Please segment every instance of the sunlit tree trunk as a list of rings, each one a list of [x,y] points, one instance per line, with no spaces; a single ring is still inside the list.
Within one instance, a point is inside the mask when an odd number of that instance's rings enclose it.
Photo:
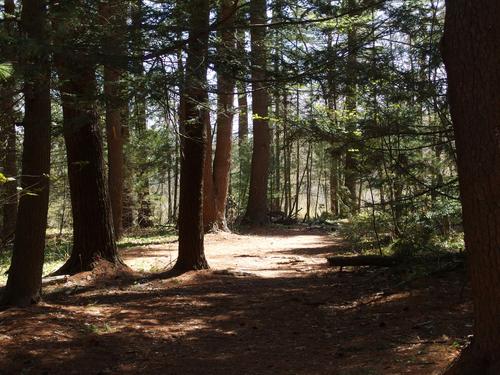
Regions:
[[[218,46],[217,79],[218,100],[217,101],[217,122],[216,145],[215,154],[213,164],[213,189],[215,205],[215,215],[210,222],[205,222],[205,228],[212,230],[216,230],[229,231],[226,218],[226,204],[228,195],[231,164],[232,136],[233,108],[235,81],[228,65],[227,65],[235,51],[236,45],[235,33],[233,27],[238,1],[230,0],[223,0],[221,4],[220,17],[220,45]]]
[[[262,225],[268,223],[267,189],[270,161],[271,156],[270,151],[270,132],[268,114],[269,97],[266,85],[267,50],[265,45],[266,39],[266,27],[259,26],[251,28],[251,55],[252,89],[253,131],[253,147],[249,194],[247,209],[245,215],[244,222],[251,225]],[[267,5],[266,0],[250,0],[250,20],[252,25],[264,25],[267,21]]]

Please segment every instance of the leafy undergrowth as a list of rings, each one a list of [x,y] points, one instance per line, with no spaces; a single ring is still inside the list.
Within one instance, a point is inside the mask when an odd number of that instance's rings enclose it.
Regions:
[[[163,244],[168,242],[175,241],[177,237],[174,227],[168,226],[149,228],[144,229],[136,228],[125,232],[123,238],[119,241],[117,245],[119,249]],[[48,275],[58,269],[70,255],[72,245],[70,232],[63,232],[61,235],[49,230],[47,234],[43,275]],[[7,272],[9,268],[12,254],[12,247],[10,246],[0,253],[0,286],[6,285],[7,277]],[[142,267],[141,271],[148,272],[152,272],[156,270]]]

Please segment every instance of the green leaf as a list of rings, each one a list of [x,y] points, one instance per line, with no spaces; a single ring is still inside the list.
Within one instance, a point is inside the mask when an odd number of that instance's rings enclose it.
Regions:
[[[9,63],[3,63],[1,64],[0,65],[0,81],[3,81],[7,79],[12,75],[13,71],[12,65]]]

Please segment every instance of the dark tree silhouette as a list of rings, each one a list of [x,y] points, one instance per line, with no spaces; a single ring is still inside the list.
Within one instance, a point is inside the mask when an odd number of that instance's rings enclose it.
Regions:
[[[49,193],[50,153],[50,130],[51,116],[50,93],[50,68],[48,52],[43,48],[34,48],[30,51],[24,51],[23,62],[24,68],[24,81],[25,111],[23,124],[24,132],[21,185],[23,189],[20,200],[12,260],[7,283],[1,304],[5,305],[26,306],[39,301],[41,294],[41,281],[44,255]],[[46,2],[42,0],[23,0],[22,5],[21,26],[25,36],[33,46],[44,46],[47,40],[47,25]]]
[[[206,85],[208,42],[209,10],[209,2],[202,0],[191,0],[187,6],[190,17],[190,23],[188,53],[183,91],[181,132],[183,137],[181,155],[179,218],[178,222],[179,232],[179,253],[175,269],[179,271],[195,270],[209,268],[204,253],[203,202],[203,169],[205,157],[206,135],[205,121],[206,111]]]
[[[92,269],[99,260],[103,259],[116,264],[121,264],[116,247],[109,196],[105,175],[103,144],[98,121],[97,106],[97,89],[95,73],[96,67],[89,51],[83,51],[77,47],[77,42],[84,30],[80,23],[74,21],[68,15],[77,6],[82,7],[78,14],[83,17],[84,4],[78,1],[60,4],[55,14],[56,36],[56,63],[59,77],[63,111],[63,130],[67,153],[68,172],[73,218],[73,247],[71,255],[67,262],[55,274],[72,274]]]
[[[473,294],[475,324],[473,340],[446,373],[447,375],[500,374],[500,224],[498,220],[500,213],[500,145],[499,141],[500,127],[500,23],[500,2],[493,0],[448,0],[442,50],[448,75],[450,108],[455,132],[466,248],[468,256],[468,268]]]

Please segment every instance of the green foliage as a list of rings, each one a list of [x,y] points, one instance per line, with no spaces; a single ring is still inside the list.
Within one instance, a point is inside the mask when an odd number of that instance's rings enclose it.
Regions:
[[[1,63],[0,66],[0,81],[4,81],[11,77],[13,72],[13,68],[11,64],[9,63]]]
[[[146,246],[150,245],[163,244],[167,242],[171,241],[175,239],[177,235],[175,227],[171,226],[163,226],[165,227],[160,227],[144,229],[136,228],[130,230],[126,232],[121,240],[117,244],[119,248],[126,248],[138,246]]]
[[[376,212],[374,217],[370,211],[363,211],[347,220],[341,221],[339,228],[339,234],[350,242],[354,250],[359,251],[375,249],[379,249],[379,246],[384,247],[388,244],[387,242],[392,240],[392,236],[391,232],[392,228],[391,217],[387,212],[381,211]]]
[[[45,258],[43,269],[43,274],[47,275],[59,268],[70,255],[72,245],[71,242],[71,237],[66,234],[62,237],[49,233],[46,241]],[[12,253],[12,249],[10,246],[6,251],[0,252],[0,285],[4,285],[7,280],[6,272],[9,270]]]

